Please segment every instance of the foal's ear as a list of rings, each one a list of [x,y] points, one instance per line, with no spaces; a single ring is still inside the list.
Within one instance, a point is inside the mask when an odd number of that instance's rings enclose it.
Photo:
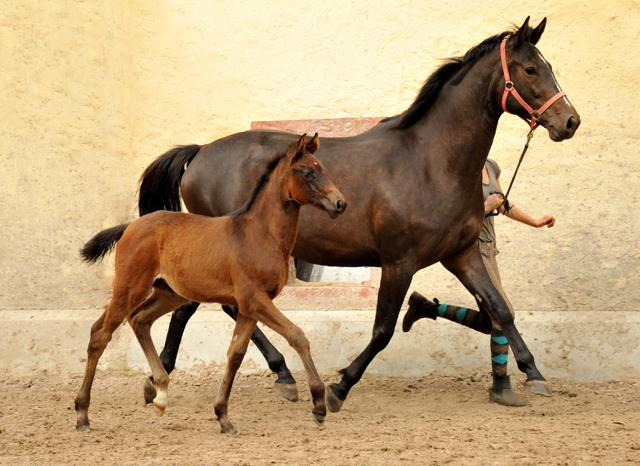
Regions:
[[[546,16],[541,22],[533,31],[531,36],[530,41],[533,45],[536,45],[545,29],[547,20]]]
[[[514,35],[515,47],[518,47],[523,44],[526,39],[529,27],[528,22],[529,24],[530,17],[528,16],[523,24]]]
[[[298,160],[299,157],[304,153],[305,149],[306,133],[302,135],[300,139],[296,145],[292,146],[292,150],[294,146],[295,147],[295,151],[290,150],[290,152],[288,155],[291,159],[291,163],[293,163]]]
[[[314,154],[318,149],[320,145],[318,134],[319,133],[315,133],[314,137],[308,142],[306,144],[306,151],[312,154]]]

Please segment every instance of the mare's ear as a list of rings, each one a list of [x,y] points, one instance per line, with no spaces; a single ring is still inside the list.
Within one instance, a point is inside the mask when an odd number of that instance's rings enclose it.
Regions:
[[[514,35],[515,47],[518,47],[523,44],[526,39],[529,27],[528,22],[529,24],[530,17],[528,16],[523,24]]]
[[[533,31],[530,40],[533,45],[536,45],[545,29],[547,20],[546,16],[541,22]]]
[[[318,149],[320,145],[318,134],[319,133],[315,133],[314,137],[308,142],[306,144],[306,151],[312,154],[314,154]]]
[[[306,133],[301,136],[301,137],[297,144],[292,147],[292,150],[294,146],[295,147],[295,151],[291,151],[291,149],[288,155],[291,159],[292,164],[299,159],[300,156],[304,153],[305,149]]]

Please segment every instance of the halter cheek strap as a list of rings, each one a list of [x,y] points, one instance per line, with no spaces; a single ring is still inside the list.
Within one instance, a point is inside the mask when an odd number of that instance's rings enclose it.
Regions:
[[[502,99],[502,107],[505,112],[510,113],[506,107],[506,102],[509,95],[511,93],[520,104],[529,114],[530,118],[520,117],[530,125],[530,135],[539,125],[538,120],[545,111],[559,99],[566,95],[566,93],[562,91],[559,92],[551,98],[542,106],[537,110],[535,110],[529,105],[525,101],[516,90],[515,86],[511,80],[507,64],[506,53],[506,43],[507,39],[504,39],[500,46],[502,67],[505,80],[505,88]]]

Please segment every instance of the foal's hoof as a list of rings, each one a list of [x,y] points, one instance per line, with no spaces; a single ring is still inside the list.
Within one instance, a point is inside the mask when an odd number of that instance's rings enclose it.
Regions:
[[[237,435],[237,431],[233,427],[231,428],[226,430],[222,429],[221,432],[222,434]]]
[[[146,404],[148,404],[152,403],[157,394],[156,390],[151,379],[152,378],[147,378],[143,389],[144,397]]]
[[[317,425],[321,426],[325,424],[324,423],[326,416],[313,413],[314,421],[315,421]]]
[[[527,386],[532,393],[542,396],[549,397],[554,396],[551,390],[544,382],[538,381],[532,381],[530,382],[525,382],[525,386]]]
[[[344,402],[344,400],[339,399],[332,390],[331,386],[328,386],[325,393],[325,401],[328,408],[331,412],[335,413],[339,412]]]
[[[154,409],[155,413],[159,416],[162,416],[164,413],[166,409],[166,406],[162,406],[155,403],[154,404]]]
[[[297,402],[299,398],[298,397],[298,392],[296,383],[290,384],[274,383],[274,387],[277,393],[282,397],[292,402]]]

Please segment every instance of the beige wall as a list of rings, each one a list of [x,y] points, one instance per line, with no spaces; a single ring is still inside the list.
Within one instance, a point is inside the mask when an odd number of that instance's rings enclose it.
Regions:
[[[144,168],[157,156],[175,144],[202,143],[249,127],[251,120],[377,116],[392,115],[405,109],[440,59],[462,53],[481,40],[531,15],[536,24],[546,15],[549,24],[538,48],[553,65],[559,82],[582,116],[582,125],[574,139],[557,144],[549,140],[542,130],[536,134],[513,191],[512,200],[534,215],[553,214],[559,219],[555,229],[534,230],[500,218],[501,263],[504,282],[517,308],[525,310],[636,310],[640,295],[639,181],[639,133],[634,119],[640,105],[639,2],[630,0],[541,2],[458,1],[306,2],[302,8],[289,1],[165,1],[41,2],[0,0],[0,43],[2,48],[0,181],[6,192],[1,198],[0,309],[97,309],[108,291],[110,266],[86,266],[79,261],[78,248],[98,230],[134,218],[137,180]],[[509,180],[525,139],[526,126],[514,116],[504,116],[492,155],[504,168],[503,185]],[[416,276],[414,287],[449,301],[470,302],[461,288],[437,266]]]

